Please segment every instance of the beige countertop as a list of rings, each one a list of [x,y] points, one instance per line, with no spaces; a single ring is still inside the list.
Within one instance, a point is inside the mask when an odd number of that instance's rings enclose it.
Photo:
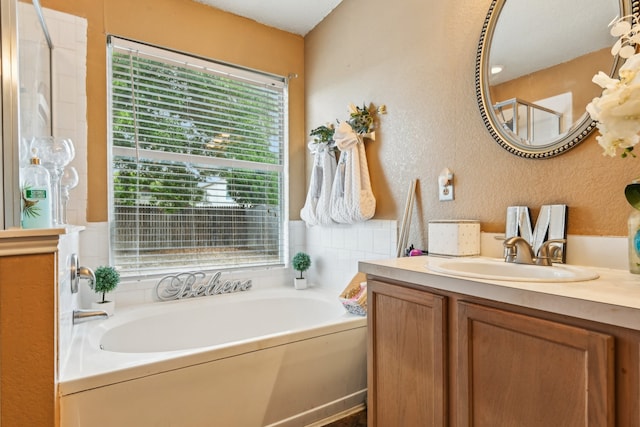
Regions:
[[[575,282],[519,282],[503,280],[488,280],[456,277],[430,270],[430,266],[437,266],[447,260],[447,258],[424,256],[365,261],[359,262],[359,270],[369,275],[411,283],[422,286],[506,303],[560,314],[640,330],[640,275],[634,275],[627,271],[601,268],[592,268],[601,276],[594,280]]]
[[[0,256],[8,256],[55,252],[61,235],[63,235],[84,230],[84,226],[68,225],[63,225],[55,228],[27,229],[16,228],[4,230],[0,230]]]

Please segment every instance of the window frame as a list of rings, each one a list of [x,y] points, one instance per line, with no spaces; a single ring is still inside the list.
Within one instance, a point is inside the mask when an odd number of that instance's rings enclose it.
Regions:
[[[130,49],[145,58],[168,63],[172,61],[176,65],[197,71],[204,71],[240,81],[277,87],[282,91],[281,106],[282,110],[281,123],[282,121],[280,151],[281,161],[277,164],[216,158],[207,159],[205,163],[214,165],[218,168],[233,168],[240,169],[244,166],[258,171],[279,173],[279,214],[278,253],[279,263],[270,262],[221,266],[201,265],[196,268],[200,271],[259,270],[287,267],[289,232],[288,226],[289,196],[289,119],[288,78],[225,63],[178,51],[108,34],[107,41],[107,125],[108,136],[107,140],[108,184],[109,259],[112,265],[116,263],[115,249],[113,245],[115,207],[114,180],[115,176],[114,157],[121,155],[128,155],[134,150],[139,157],[138,164],[143,157],[139,153],[152,154],[148,157],[158,161],[167,161],[188,163],[193,162],[202,163],[204,156],[173,152],[149,151],[137,147],[131,148],[114,146],[113,82],[112,55],[115,43],[121,49]],[[123,278],[136,279],[147,277],[158,277],[177,272],[185,271],[184,268],[170,268],[163,270],[145,270],[137,269],[122,271]],[[188,266],[188,271],[193,271],[195,266]],[[185,63],[187,57],[189,62]]]

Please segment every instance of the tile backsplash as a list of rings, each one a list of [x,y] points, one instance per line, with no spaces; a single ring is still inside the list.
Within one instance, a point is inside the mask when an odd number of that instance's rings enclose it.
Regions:
[[[358,261],[363,260],[383,259],[395,257],[397,242],[397,220],[372,220],[349,225],[336,224],[331,226],[319,226],[307,227],[303,221],[291,221],[291,232],[293,236],[304,236],[296,239],[291,247],[291,257],[298,251],[305,251],[311,256],[312,264],[307,274],[308,282],[313,285],[333,288],[339,294],[348,284],[351,279],[358,271]]]

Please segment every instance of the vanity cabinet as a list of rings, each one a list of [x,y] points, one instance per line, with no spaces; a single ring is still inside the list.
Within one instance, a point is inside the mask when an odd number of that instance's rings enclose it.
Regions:
[[[368,284],[368,355],[368,426],[446,426],[446,298],[428,293],[371,280]]]
[[[620,327],[533,309],[430,287],[368,275],[368,423],[369,427],[436,426],[478,427],[515,426],[521,427],[558,426],[640,426],[640,357],[640,332]]]
[[[60,229],[0,230],[0,426],[5,427],[55,427],[59,425],[58,416],[57,386],[59,364],[68,352],[64,345],[70,340],[72,300],[70,285],[69,259],[72,252],[77,252],[79,227],[68,226]]]
[[[0,256],[0,425],[9,427],[32,426],[53,427],[56,419],[55,390],[55,304],[56,252],[41,254],[30,254],[15,256]]]

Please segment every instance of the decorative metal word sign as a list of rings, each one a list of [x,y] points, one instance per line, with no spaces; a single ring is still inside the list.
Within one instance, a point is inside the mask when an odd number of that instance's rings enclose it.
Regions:
[[[228,280],[224,281],[220,280],[221,272],[217,272],[208,280],[206,280],[206,274],[202,272],[188,272],[175,275],[164,276],[157,284],[155,289],[157,297],[162,301],[181,299],[242,291],[249,290],[252,286],[252,282],[250,279],[244,280]]]

